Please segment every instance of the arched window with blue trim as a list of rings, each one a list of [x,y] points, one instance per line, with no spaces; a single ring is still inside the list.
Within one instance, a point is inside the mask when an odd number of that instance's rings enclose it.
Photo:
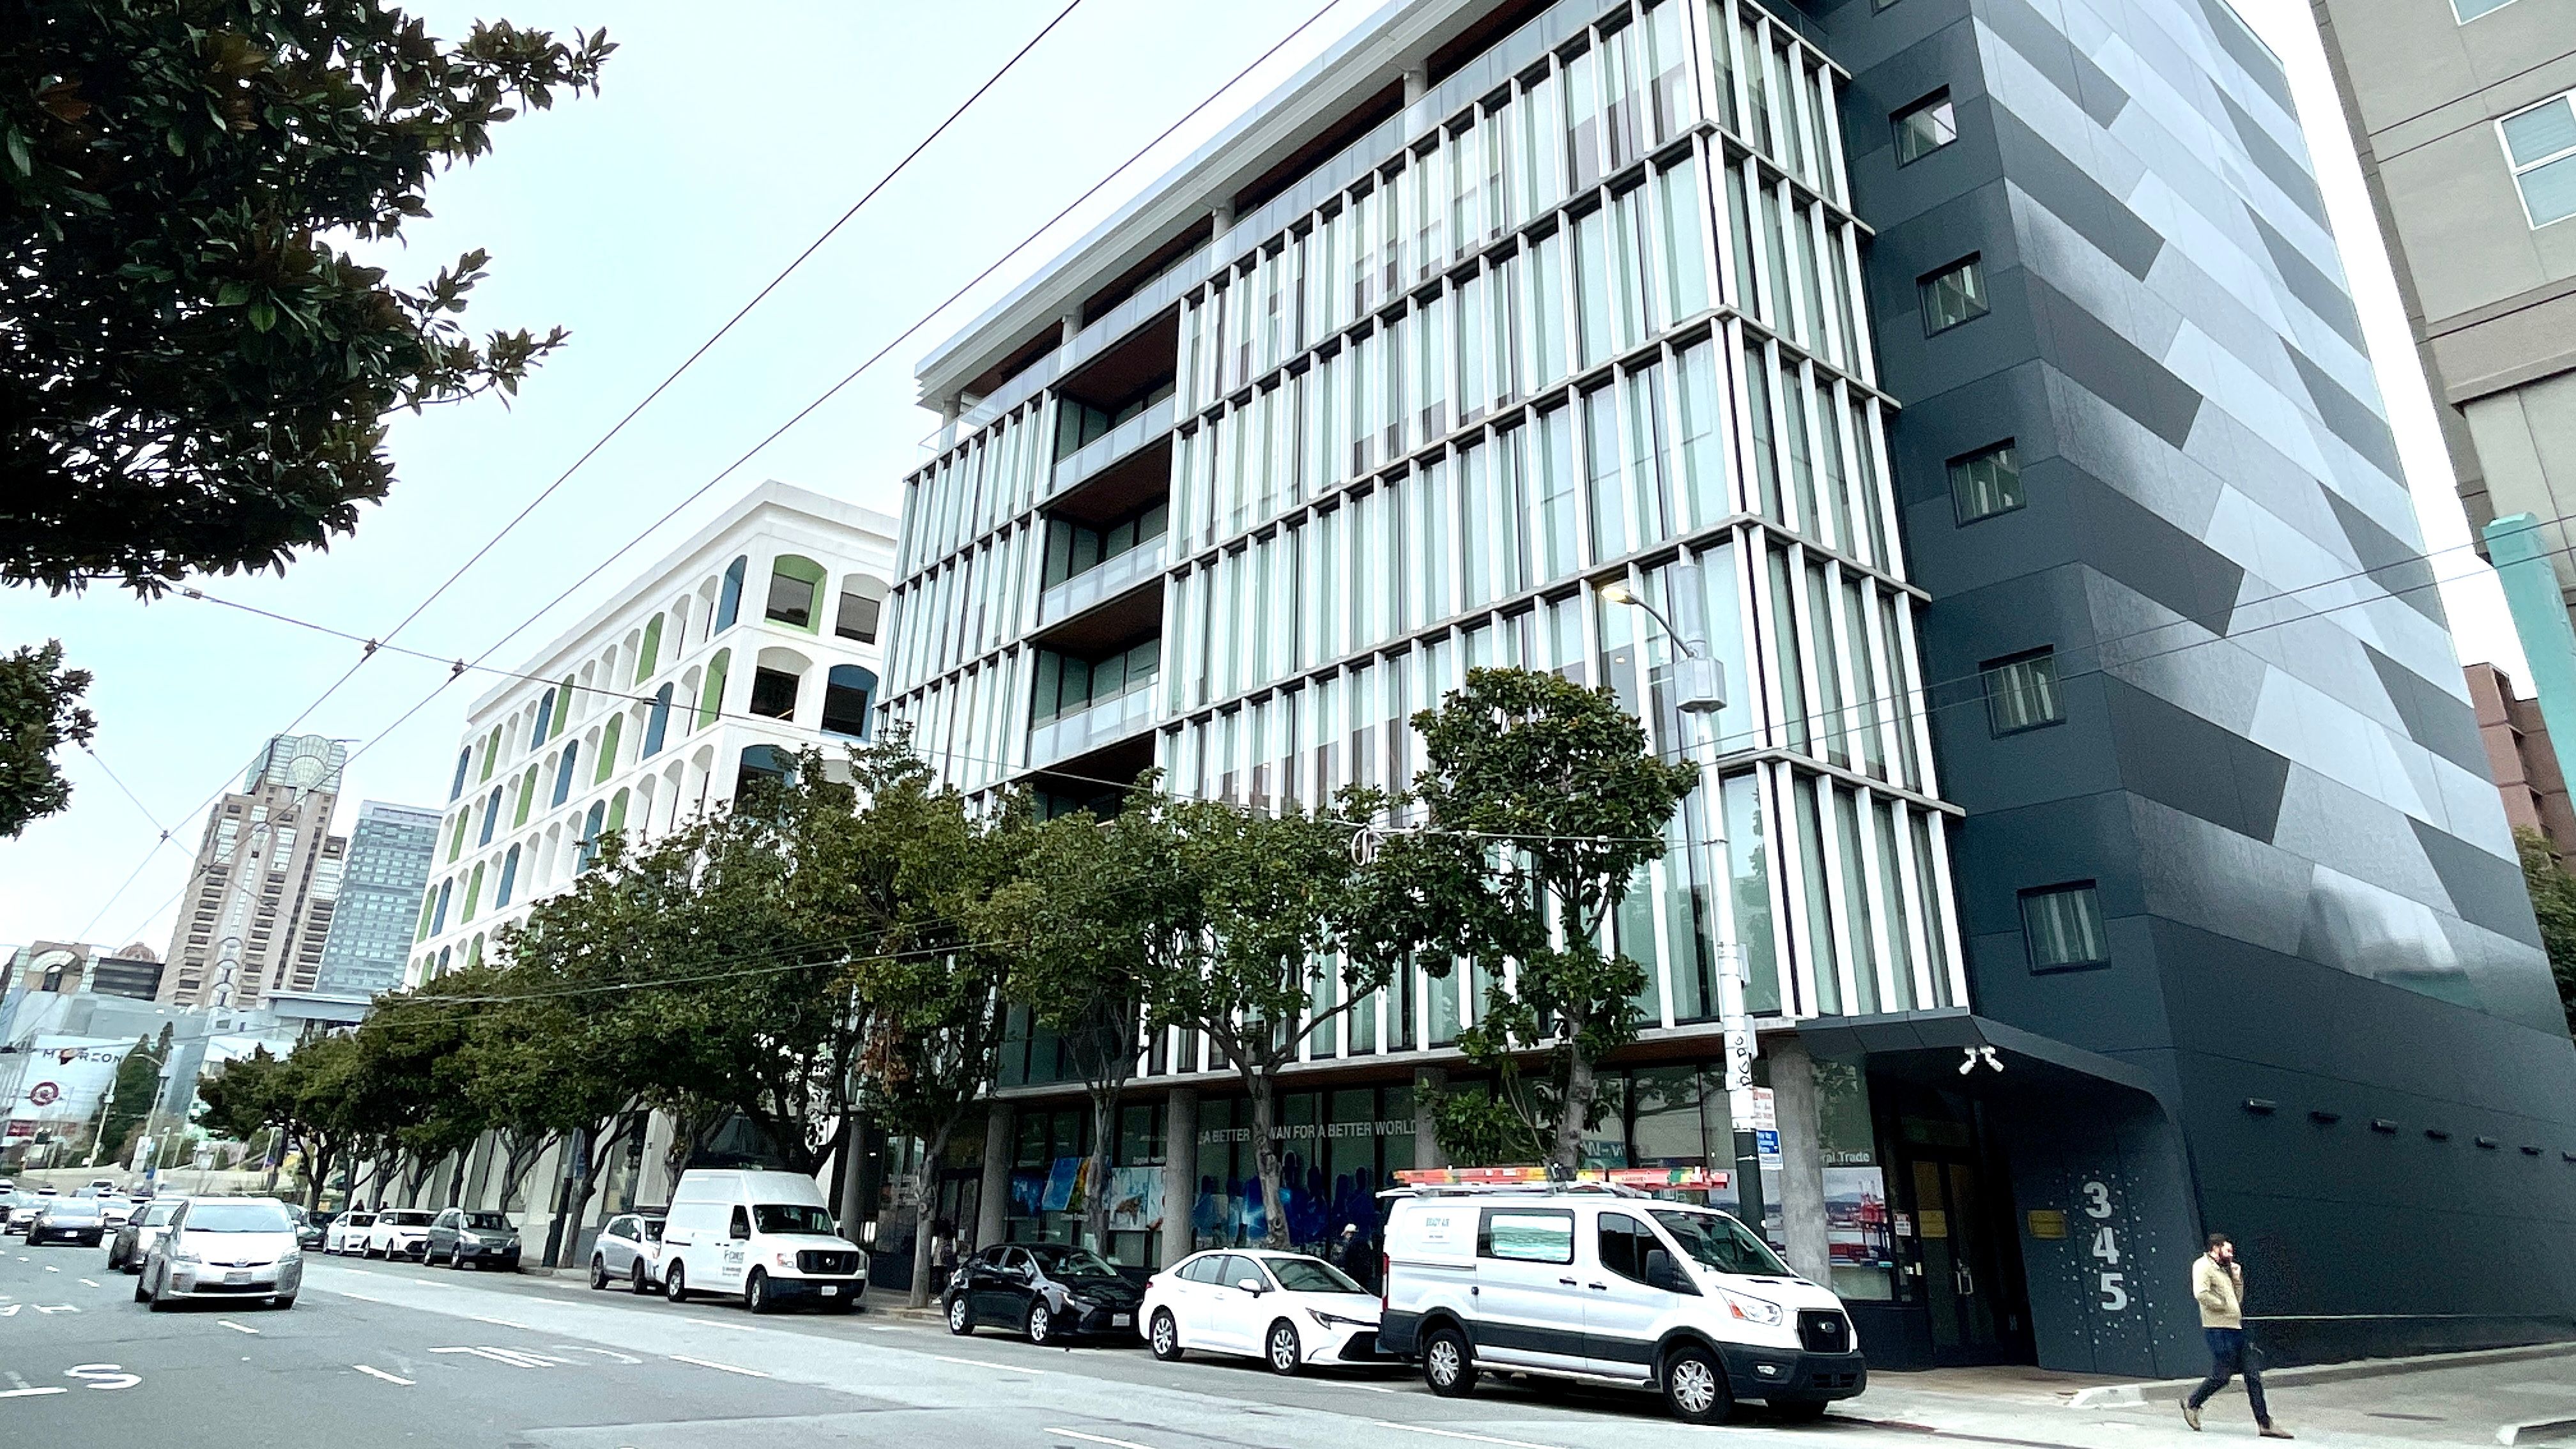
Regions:
[[[483,822],[478,841],[478,846],[491,844],[502,813],[504,787],[495,787],[486,801]]]
[[[720,632],[733,626],[737,620],[747,573],[748,560],[747,556],[736,558],[725,570],[713,630]]]
[[[866,739],[869,735],[869,719],[874,693],[878,685],[878,677],[862,665],[834,665],[828,672],[820,727],[824,732]]]
[[[451,877],[441,883],[438,889],[436,906],[433,915],[430,933],[435,934],[443,932],[447,913],[451,901],[454,879]]]
[[[521,858],[521,846],[513,845],[509,849],[504,859],[495,896],[494,906],[496,910],[508,906],[514,893],[515,881]]]
[[[558,807],[566,802],[575,777],[578,761],[580,741],[574,740],[568,742],[561,757],[556,781],[549,808]]]
[[[589,869],[596,859],[598,837],[603,827],[606,807],[605,802],[595,802],[588,811],[583,829],[578,841],[576,873]]]
[[[438,957],[435,972],[442,975],[446,972],[451,958],[452,948],[443,948]]]
[[[791,783],[794,777],[794,758],[785,749],[773,745],[755,744],[745,748],[741,754],[734,797],[738,803],[750,794],[755,781],[775,781],[782,784]]]
[[[642,758],[648,758],[658,753],[665,745],[670,712],[674,697],[674,685],[666,682],[657,691],[648,716],[641,754]]]
[[[469,745],[460,751],[451,788],[450,802],[460,798],[467,779],[472,757],[472,747]]]
[[[549,687],[541,698],[531,735],[530,745],[532,749],[544,743],[548,737],[548,730],[553,718],[556,702],[556,691]]]

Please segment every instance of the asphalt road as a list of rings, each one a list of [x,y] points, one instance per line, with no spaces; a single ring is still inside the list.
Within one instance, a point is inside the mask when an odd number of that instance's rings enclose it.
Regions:
[[[223,1302],[155,1316],[132,1300],[133,1278],[105,1270],[101,1250],[0,1244],[0,1445],[120,1443],[251,1449],[409,1444],[634,1449],[891,1445],[921,1449],[1621,1449],[1720,1434],[1754,1449],[1923,1445],[1927,1437],[2037,1449],[2142,1449],[2182,1441],[2164,1414],[2081,1417],[2044,1404],[2021,1413],[1940,1415],[1938,1402],[1891,1387],[1841,1406],[1820,1425],[1785,1426],[1751,1408],[1725,1429],[1684,1429],[1644,1395],[1578,1393],[1547,1397],[1492,1381],[1469,1400],[1434,1398],[1408,1370],[1353,1370],[1282,1379],[1249,1362],[1192,1358],[1162,1365],[1135,1344],[1042,1349],[989,1332],[964,1339],[875,1308],[851,1317],[800,1314],[754,1319],[733,1303],[668,1304],[553,1277],[474,1274],[310,1256],[298,1306],[282,1312]]]

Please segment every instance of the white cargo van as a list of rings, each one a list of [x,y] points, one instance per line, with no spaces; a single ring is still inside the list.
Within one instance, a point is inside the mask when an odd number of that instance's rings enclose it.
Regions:
[[[789,1301],[816,1302],[840,1312],[856,1308],[866,1288],[866,1257],[857,1245],[839,1236],[824,1195],[812,1178],[792,1172],[744,1170],[695,1170],[683,1173],[664,1223],[661,1263],[665,1296],[676,1304],[694,1293],[737,1293],[753,1313],[766,1313]]]
[[[1863,1392],[1866,1370],[1849,1319],[1836,1295],[1791,1273],[1762,1241],[1729,1215],[1614,1187],[1567,1184],[1526,1189],[1406,1189],[1386,1194],[1384,1303],[1378,1341],[1380,1350],[1421,1361],[1428,1387],[1445,1397],[1469,1394],[1482,1370],[1658,1390],[1675,1416],[1693,1424],[1723,1420],[1737,1399],[1757,1399],[1792,1414],[1821,1415],[1829,1402]]]

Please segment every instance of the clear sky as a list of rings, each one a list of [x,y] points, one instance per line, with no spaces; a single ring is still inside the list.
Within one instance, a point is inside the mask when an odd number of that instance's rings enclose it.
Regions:
[[[413,5],[440,35],[459,36],[479,12],[560,30],[606,23],[619,45],[601,94],[502,126],[493,155],[436,183],[430,218],[385,263],[416,279],[475,245],[494,254],[468,326],[568,326],[573,342],[508,406],[478,401],[394,424],[395,491],[350,537],[276,575],[206,581],[210,595],[373,637],[391,628],[1058,11],[1065,0],[978,0],[935,6],[792,0],[720,8],[658,0],[497,0],[486,10],[439,1]],[[400,636],[448,658],[478,656],[991,262],[1326,1],[1082,0],[1069,19],[692,371]],[[68,754],[75,804],[0,848],[0,944],[63,938],[164,947],[209,796],[232,785],[266,736],[287,728],[359,656],[356,645],[291,625],[176,596],[148,606],[110,590],[64,599],[0,590],[0,649],[53,637],[95,675],[96,755]],[[773,476],[896,513],[896,484],[936,419],[914,407],[909,365],[1042,260],[1375,8],[1375,0],[1339,0],[1330,14],[1077,215],[501,650],[495,664],[516,663],[750,485]],[[2428,538],[2464,657],[2521,666],[2492,578],[2475,558],[2305,0],[2238,0],[2249,21],[2287,60]],[[441,805],[465,708],[490,677],[447,683],[445,666],[379,654],[297,727],[352,740],[340,829],[363,798]]]

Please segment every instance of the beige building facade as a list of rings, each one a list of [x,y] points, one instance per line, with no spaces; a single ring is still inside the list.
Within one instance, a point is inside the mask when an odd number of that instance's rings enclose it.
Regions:
[[[330,833],[347,746],[323,736],[271,737],[251,763],[240,791],[227,793],[209,812],[167,953],[157,999],[184,1006],[257,1007],[273,992],[313,988],[344,871],[346,840]]]

